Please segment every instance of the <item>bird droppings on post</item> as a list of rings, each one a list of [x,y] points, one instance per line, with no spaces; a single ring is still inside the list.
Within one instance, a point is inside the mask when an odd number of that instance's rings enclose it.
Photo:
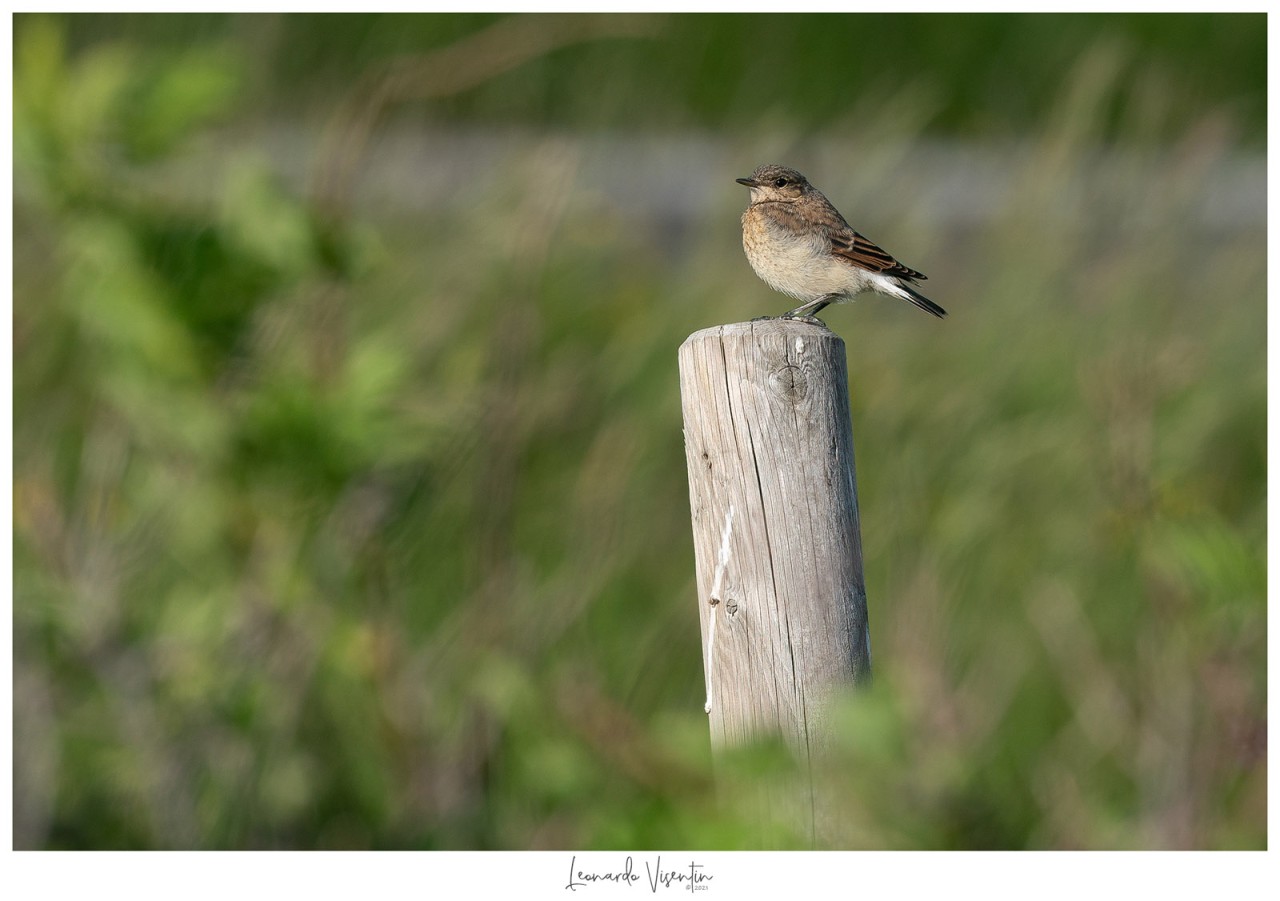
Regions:
[[[717,567],[708,600],[711,609],[708,636],[706,679],[707,699],[704,706],[705,713],[710,714],[713,706],[712,672],[714,663],[715,618],[716,608],[720,602],[720,589],[724,573],[728,566],[731,556],[731,543],[732,525],[735,512],[734,504],[730,503],[726,512],[718,555]],[[731,613],[736,611],[736,602],[733,609]],[[708,457],[704,452],[703,457]]]
[[[730,541],[735,510],[734,506],[731,502],[728,507],[722,529],[721,540],[717,557],[717,566],[714,577],[713,584],[709,597],[710,603],[714,605],[720,601],[720,589],[723,577],[731,558],[731,548]]]

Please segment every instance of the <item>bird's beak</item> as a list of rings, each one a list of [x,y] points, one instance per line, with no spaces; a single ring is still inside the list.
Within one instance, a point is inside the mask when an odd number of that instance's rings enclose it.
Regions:
[[[748,178],[740,178],[734,179],[738,183],[752,188],[759,187],[759,183],[752,178],[746,177]]]

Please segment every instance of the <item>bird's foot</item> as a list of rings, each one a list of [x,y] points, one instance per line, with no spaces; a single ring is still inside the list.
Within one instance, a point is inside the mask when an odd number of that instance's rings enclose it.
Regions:
[[[798,321],[823,327],[826,327],[826,323],[822,320],[815,316],[807,315],[799,315],[783,314],[779,319]]]
[[[762,316],[755,317],[749,321],[754,322],[769,321],[775,318],[775,317],[764,315]]]

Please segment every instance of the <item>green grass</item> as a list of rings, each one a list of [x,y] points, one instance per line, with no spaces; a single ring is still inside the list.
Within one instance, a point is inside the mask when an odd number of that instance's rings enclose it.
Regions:
[[[626,214],[585,191],[573,159],[532,142],[519,165],[476,186],[451,220],[330,217],[270,178],[247,139],[207,204],[142,189],[150,163],[180,158],[218,123],[247,130],[245,41],[152,53],[146,42],[63,44],[62,19],[24,19],[15,48],[15,845],[60,848],[640,848],[794,846],[800,837],[715,799],[706,727],[675,351],[692,330],[783,308],[749,270],[737,245],[734,177],[676,260]],[[941,323],[880,298],[830,310],[826,321],[847,340],[876,686],[844,705],[826,789],[848,824],[836,845],[865,848],[1254,848],[1265,847],[1265,250],[1262,223],[1210,230],[1198,223],[1191,184],[1238,151],[1242,107],[1160,88],[1161,61],[1094,35],[1079,38],[1041,113],[1019,126],[1027,147],[994,214],[962,232],[882,205],[878,238],[930,274],[931,294],[953,314]],[[931,76],[926,94],[899,83],[821,136],[879,152],[866,168],[809,174],[843,205],[874,195],[900,155],[932,127],[927,96],[949,98],[946,80]],[[754,785],[789,779],[786,757],[767,747],[739,754],[720,776]],[[1099,183],[1094,161],[1109,138],[1139,138],[1120,186]]]

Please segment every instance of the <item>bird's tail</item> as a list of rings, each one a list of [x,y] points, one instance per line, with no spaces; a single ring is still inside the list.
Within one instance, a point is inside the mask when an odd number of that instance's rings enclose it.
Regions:
[[[908,285],[899,280],[895,286],[901,290],[900,296],[923,310],[939,318],[945,318],[947,314],[946,310],[916,291]]]

